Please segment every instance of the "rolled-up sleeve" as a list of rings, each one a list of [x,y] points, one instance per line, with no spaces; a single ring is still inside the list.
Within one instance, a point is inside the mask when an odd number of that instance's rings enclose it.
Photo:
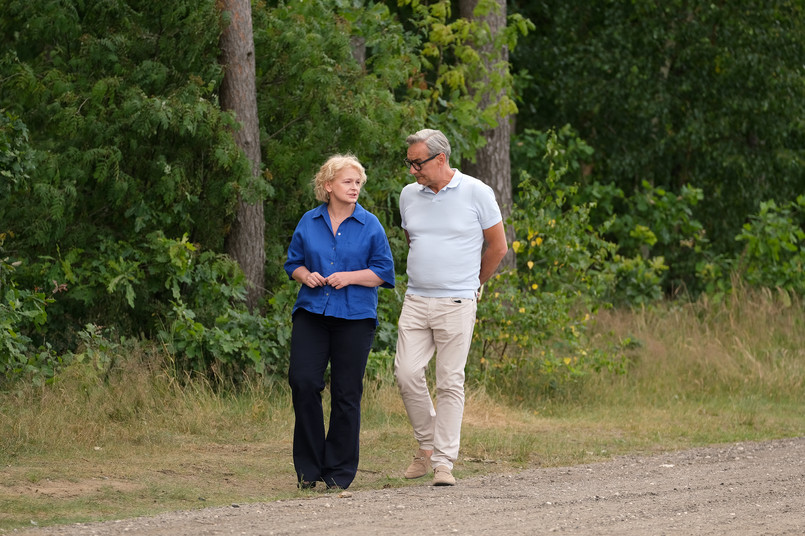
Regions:
[[[380,286],[384,288],[394,288],[395,284],[395,276],[393,259],[389,243],[385,231],[377,219],[372,226],[374,229],[370,242],[371,251],[368,268],[372,270],[383,282]]]
[[[304,232],[302,228],[306,222],[303,218],[298,224],[293,234],[287,253],[287,259],[284,264],[284,268],[290,279],[294,271],[300,267],[305,265],[304,244],[303,240]]]

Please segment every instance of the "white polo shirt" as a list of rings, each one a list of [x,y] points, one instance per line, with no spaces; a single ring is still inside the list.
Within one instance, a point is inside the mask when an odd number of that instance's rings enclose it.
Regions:
[[[502,221],[501,213],[492,188],[479,180],[455,170],[453,177],[448,185],[435,194],[431,188],[415,183],[405,186],[400,195],[401,224],[410,237],[410,246],[407,262],[408,285],[407,293],[427,297],[442,297],[473,298],[480,285],[480,265],[484,240],[483,231]]]

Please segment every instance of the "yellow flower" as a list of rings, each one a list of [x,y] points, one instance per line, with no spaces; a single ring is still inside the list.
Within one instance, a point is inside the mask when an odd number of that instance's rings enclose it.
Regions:
[[[535,290],[538,288],[538,284],[534,283],[533,285],[532,283],[532,289]]]
[[[533,268],[534,264],[534,262],[529,260],[527,263],[528,268],[531,269]]]
[[[567,358],[564,358],[564,362],[567,366],[568,365],[571,363],[571,359],[569,357],[565,357]]]
[[[522,246],[521,242],[517,241],[514,241],[512,244],[512,249],[513,249],[515,253],[519,253],[521,251],[522,247]]]
[[[519,312],[521,313],[525,313],[525,309],[526,308],[522,307],[520,309],[519,307]]]

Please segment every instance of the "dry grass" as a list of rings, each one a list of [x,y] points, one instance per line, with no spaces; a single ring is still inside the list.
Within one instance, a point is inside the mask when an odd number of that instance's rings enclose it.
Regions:
[[[149,349],[132,347],[107,378],[90,366],[73,367],[54,385],[39,387],[25,385],[0,395],[0,533],[24,526],[127,517],[170,510],[280,499],[309,493],[296,491],[291,456],[293,413],[285,383],[245,385],[237,394],[223,394],[203,380],[180,382],[165,372],[165,363]],[[609,311],[597,316],[594,332],[601,345],[630,338],[640,343],[630,351],[631,366],[627,375],[590,377],[572,400],[533,400],[519,407],[508,406],[479,389],[468,390],[462,441],[462,456],[455,468],[459,478],[492,471],[514,471],[523,467],[571,465],[602,460],[624,453],[647,453],[715,443],[797,436],[805,434],[805,314],[802,303],[775,292],[741,292],[724,303],[675,303],[638,311]],[[428,484],[400,478],[415,447],[401,401],[391,378],[368,386],[364,398],[361,466],[353,489]]]
[[[728,297],[726,303],[710,303],[706,300],[690,303],[676,303],[649,310],[635,311],[608,311],[599,315],[597,330],[600,337],[632,338],[642,345],[634,354],[635,364],[627,377],[621,379],[623,389],[613,389],[598,384],[593,387],[612,395],[632,397],[641,396],[660,401],[670,396],[697,399],[705,399],[718,393],[719,397],[746,396],[762,397],[782,402],[800,399],[805,387],[805,316],[802,302],[783,293],[767,291],[740,291]]]

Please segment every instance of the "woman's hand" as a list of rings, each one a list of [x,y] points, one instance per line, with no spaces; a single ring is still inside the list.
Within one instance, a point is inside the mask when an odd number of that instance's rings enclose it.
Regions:
[[[326,278],[325,282],[334,288],[339,289],[347,286],[352,284],[352,272],[335,272]]]
[[[321,287],[327,284],[327,280],[317,272],[310,272],[303,277],[301,282],[311,288]]]

